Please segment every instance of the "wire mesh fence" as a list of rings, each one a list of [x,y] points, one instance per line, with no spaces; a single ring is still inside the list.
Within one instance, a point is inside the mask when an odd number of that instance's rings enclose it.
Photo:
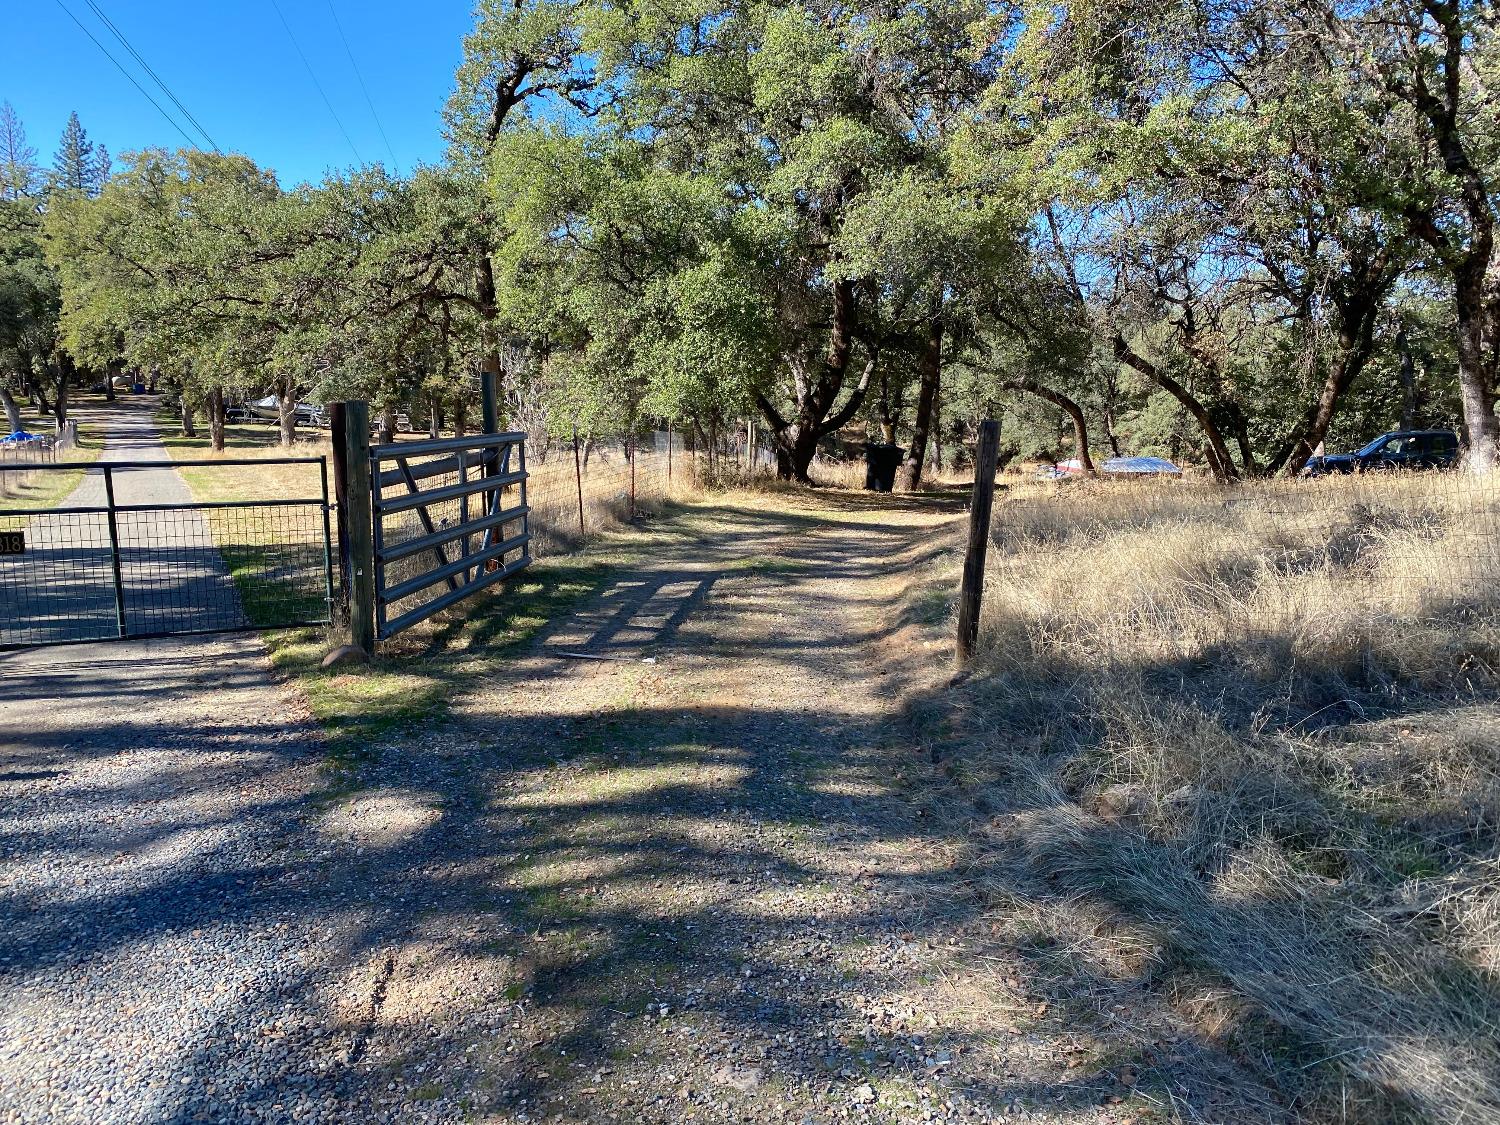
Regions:
[[[1451,472],[1391,472],[1302,480],[1249,482],[1230,488],[1182,482],[1068,482],[1048,495],[1005,500],[995,507],[988,584],[994,622],[1023,625],[1042,650],[1081,656],[1088,652],[1186,654],[1253,636],[1302,637],[1355,650],[1401,646],[1412,629],[1447,634],[1454,642],[1500,626],[1500,477]]]
[[[10,439],[0,440],[0,502],[19,493],[23,485],[34,476],[34,471],[37,466],[55,463],[66,445],[49,436],[32,436],[22,439]]]
[[[1376,597],[1411,608],[1438,599],[1458,599],[1493,610],[1500,609],[1500,482],[1491,477],[1460,473],[1387,472],[1311,481],[1272,482],[1251,486],[1225,502],[1227,511],[1280,574],[1315,573],[1335,583],[1354,585],[1362,597]]]
[[[196,504],[170,465],[116,463],[85,466],[84,481],[58,506],[34,511],[0,510],[0,532],[8,533],[0,560],[0,645],[15,646],[321,623],[328,620],[331,574],[326,499],[317,496]],[[210,473],[236,462],[190,463]],[[61,472],[79,468],[60,462],[48,469]]]
[[[695,480],[696,456],[688,451],[681,431],[656,430],[633,436],[554,441],[530,439],[527,452],[528,486],[533,553],[540,556],[574,550],[591,534],[628,524],[640,512],[654,507]]]

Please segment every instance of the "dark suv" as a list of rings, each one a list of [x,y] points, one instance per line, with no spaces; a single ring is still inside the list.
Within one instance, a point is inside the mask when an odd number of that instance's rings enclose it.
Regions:
[[[1458,462],[1459,438],[1452,430],[1424,430],[1420,431],[1397,431],[1384,434],[1354,453],[1329,455],[1309,461],[1306,471],[1311,475],[1403,469],[1439,469],[1452,467]]]

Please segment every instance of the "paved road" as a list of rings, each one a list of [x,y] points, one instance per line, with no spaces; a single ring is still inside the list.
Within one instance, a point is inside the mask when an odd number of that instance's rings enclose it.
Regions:
[[[17,557],[0,557],[0,645],[105,639],[119,634],[108,524],[105,514],[55,512],[34,516],[26,524],[27,554]],[[125,630],[130,635],[242,627],[248,624],[237,591],[203,513],[188,511],[124,512],[118,515]],[[173,505],[191,503],[193,496],[171,463],[146,403],[127,401],[99,410],[97,422],[108,435],[98,463],[159,462],[162,468],[118,470],[113,473],[117,505]],[[94,508],[106,506],[105,473],[92,468],[59,508]]]

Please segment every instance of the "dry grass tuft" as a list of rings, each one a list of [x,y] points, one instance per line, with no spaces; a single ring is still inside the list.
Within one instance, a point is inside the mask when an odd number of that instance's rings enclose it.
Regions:
[[[980,671],[965,687],[969,749],[950,770],[989,811],[981,867],[998,902],[1024,897],[1113,920],[1080,939],[1095,960],[1142,979],[1204,974],[1183,1016],[1258,1058],[1304,1120],[1352,1112],[1362,1120],[1493,1121],[1500,1118],[1500,774],[1493,746],[1500,727],[1500,483],[1436,475],[1248,486],[1230,491],[1195,485],[1082,484],[997,506]],[[1142,925],[1157,933],[1164,952],[1143,952]],[[1010,867],[1019,859],[1036,882],[1020,887]],[[1256,1037],[1266,1025],[1281,1038],[1273,1050]]]

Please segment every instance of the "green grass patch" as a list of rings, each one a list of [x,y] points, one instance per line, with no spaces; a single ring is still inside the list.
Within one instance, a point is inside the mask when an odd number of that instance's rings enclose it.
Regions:
[[[371,664],[321,669],[321,660],[333,641],[328,629],[310,628],[271,632],[265,636],[273,666],[302,690],[312,714],[325,731],[335,764],[349,766],[363,759],[384,736],[404,728],[427,727],[444,718],[452,701],[502,669],[517,647],[536,637],[544,627],[598,593],[632,555],[605,551],[539,560],[511,581],[474,598],[400,636]]]
[[[744,572],[775,575],[798,573],[807,569],[807,564],[803,561],[776,556],[748,556],[733,561],[724,568],[729,572]]]
[[[322,542],[218,543],[219,552],[235,584],[246,618],[258,628],[274,628],[328,619],[328,606]]]

